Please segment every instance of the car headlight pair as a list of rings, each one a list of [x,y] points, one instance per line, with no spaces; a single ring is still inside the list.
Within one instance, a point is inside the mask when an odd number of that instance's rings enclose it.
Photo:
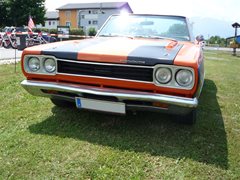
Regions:
[[[37,73],[37,72],[42,73],[54,73],[56,70],[56,63],[55,59],[51,58],[45,58],[40,60],[38,57],[29,57],[27,61],[27,67],[31,73],[32,72]]]
[[[193,72],[188,69],[174,69],[174,73],[171,68],[165,67],[159,67],[155,72],[155,78],[159,84],[164,84],[162,85],[170,84],[170,86],[175,86],[176,82],[178,86],[183,87],[188,87],[192,85],[193,83]]]

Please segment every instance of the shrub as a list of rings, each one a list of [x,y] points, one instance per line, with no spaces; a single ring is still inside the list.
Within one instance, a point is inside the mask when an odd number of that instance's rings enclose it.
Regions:
[[[49,29],[50,34],[57,34],[57,29]]]
[[[75,29],[70,29],[70,35],[85,35],[85,31],[84,33],[83,29],[79,28],[73,28]]]
[[[95,36],[97,32],[95,28],[91,27],[88,29],[88,35],[91,36]]]

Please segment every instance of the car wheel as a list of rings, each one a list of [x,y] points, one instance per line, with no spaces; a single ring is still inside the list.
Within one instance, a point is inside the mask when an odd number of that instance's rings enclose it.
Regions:
[[[9,49],[11,46],[10,42],[9,44],[3,43],[3,47],[7,49]]]
[[[63,100],[57,99],[50,99],[53,104],[58,107],[69,108],[74,108],[75,107],[75,103]]]
[[[11,43],[11,48],[16,49],[17,49],[17,47],[16,40],[15,43],[14,41],[12,45]]]
[[[192,110],[189,114],[183,116],[179,116],[178,119],[179,122],[183,124],[185,124],[192,125],[196,123],[196,109]]]

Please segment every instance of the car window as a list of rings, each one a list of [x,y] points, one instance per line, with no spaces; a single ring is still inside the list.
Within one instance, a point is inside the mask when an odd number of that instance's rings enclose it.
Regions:
[[[126,15],[122,16],[118,15],[120,16],[112,16],[101,30],[99,34],[97,35],[102,36],[121,36],[144,37],[156,37],[154,38],[160,37],[173,38],[179,40],[184,40],[188,41],[190,40],[188,28],[185,18],[172,16],[140,16]]]

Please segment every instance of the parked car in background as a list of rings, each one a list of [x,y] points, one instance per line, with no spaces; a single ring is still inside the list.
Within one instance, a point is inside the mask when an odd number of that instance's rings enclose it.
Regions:
[[[22,70],[26,78],[21,84],[27,91],[33,95],[50,98],[53,103],[58,106],[70,106],[74,104],[77,108],[124,114],[129,110],[155,111],[176,114],[175,118],[186,123],[193,124],[196,120],[196,109],[198,105],[198,101],[204,81],[204,64],[202,48],[199,44],[200,38],[196,44],[189,28],[188,18],[181,16],[150,15],[132,14],[130,15],[114,15],[110,17],[97,34],[95,38],[89,39],[60,42],[24,49],[22,57]]]

